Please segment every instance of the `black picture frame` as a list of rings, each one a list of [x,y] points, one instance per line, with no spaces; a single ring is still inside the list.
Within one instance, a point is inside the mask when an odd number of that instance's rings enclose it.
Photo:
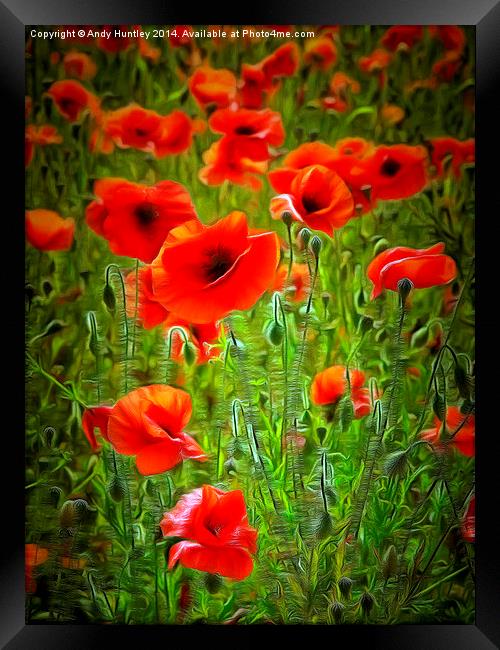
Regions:
[[[133,3],[129,0],[70,2],[66,0],[0,0],[0,82],[2,103],[6,113],[2,135],[5,156],[4,221],[3,261],[9,271],[3,277],[4,301],[4,345],[11,359],[3,370],[7,383],[3,398],[3,459],[1,477],[0,505],[3,551],[0,557],[0,645],[8,650],[101,648],[124,641],[144,645],[148,643],[189,644],[197,637],[204,643],[233,643],[243,638],[251,641],[261,636],[270,643],[282,644],[290,632],[298,643],[318,634],[330,644],[390,649],[448,649],[487,650],[500,645],[500,564],[495,527],[500,502],[496,478],[498,435],[495,425],[495,402],[498,398],[496,381],[488,376],[488,365],[494,373],[494,338],[498,328],[495,313],[498,278],[496,261],[500,210],[498,171],[498,117],[500,113],[495,91],[500,87],[500,0],[371,0],[324,0],[320,2],[256,2],[228,11],[206,3],[204,7],[193,8],[188,16],[181,6],[150,0]],[[333,626],[319,631],[317,626],[208,626],[198,627],[75,625],[24,625],[24,505],[23,482],[24,452],[23,417],[24,356],[23,333],[24,236],[23,219],[24,188],[22,136],[24,128],[24,47],[25,25],[84,24],[119,24],[172,24],[443,24],[476,25],[477,131],[477,276],[477,378],[479,439],[476,456],[477,532],[476,552],[477,562],[476,625]]]

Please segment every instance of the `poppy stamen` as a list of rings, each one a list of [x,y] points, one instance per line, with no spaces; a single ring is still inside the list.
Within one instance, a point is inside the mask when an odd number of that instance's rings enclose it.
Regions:
[[[240,126],[235,129],[235,133],[238,135],[252,135],[255,133],[254,129],[250,126]]]
[[[157,208],[154,204],[150,203],[142,203],[136,207],[134,213],[137,218],[142,226],[148,226],[159,217],[159,212]]]
[[[320,203],[317,197],[309,196],[304,196],[302,199],[302,203],[305,210],[309,213],[313,213],[319,210],[323,207]]]
[[[382,175],[392,177],[396,175],[400,169],[401,165],[398,161],[391,158],[387,158],[383,163],[381,167],[380,172]]]
[[[209,283],[214,282],[224,275],[231,267],[233,265],[234,261],[231,254],[228,250],[220,249],[220,248],[210,253],[210,260],[203,268],[205,277]]]

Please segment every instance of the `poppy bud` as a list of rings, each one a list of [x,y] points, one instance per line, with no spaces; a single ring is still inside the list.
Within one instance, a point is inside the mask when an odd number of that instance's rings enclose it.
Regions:
[[[353,419],[354,415],[354,407],[349,395],[341,399],[339,406],[339,420],[340,424],[341,432],[347,431]]]
[[[411,338],[411,347],[418,348],[422,347],[426,345],[429,337],[429,330],[427,326],[425,326],[420,328],[414,332]]]
[[[284,334],[284,327],[279,323],[274,320],[268,324],[265,330],[266,337],[272,345],[279,346],[283,340]]]
[[[387,456],[384,466],[384,472],[387,476],[391,477],[399,476],[403,475],[406,471],[407,467],[407,457],[406,450],[394,452]]]
[[[237,465],[236,461],[234,457],[230,457],[226,462],[225,460],[224,467],[225,469],[228,474],[231,474],[231,472],[237,472]]]
[[[49,493],[49,500],[52,505],[56,508],[58,505],[59,499],[62,493],[62,489],[56,486],[54,486],[50,488]]]
[[[48,297],[53,290],[53,287],[50,281],[48,280],[44,280],[42,284],[42,289],[46,297]]]
[[[319,236],[315,235],[311,238],[310,242],[310,246],[309,244],[310,249],[316,258],[319,258],[319,256],[322,246],[322,242]]]
[[[75,515],[76,520],[79,522],[83,521],[89,509],[88,502],[84,499],[79,498],[73,501],[73,507]]]
[[[116,298],[114,290],[110,283],[106,283],[103,290],[103,301],[108,310],[111,314],[115,314],[116,304]]]
[[[321,297],[321,298],[325,312],[326,312],[328,305],[331,299],[331,294],[328,292],[322,292]]]
[[[35,288],[30,284],[26,284],[25,287],[25,296],[28,301],[28,303],[31,303],[36,294]]]
[[[281,215],[281,218],[283,222],[289,229],[291,225],[293,220],[293,218],[292,213],[288,211],[284,211]]]
[[[445,417],[445,404],[443,398],[437,391],[433,400],[432,406],[434,413],[438,419],[442,422]]]
[[[126,492],[126,488],[124,480],[119,476],[115,474],[111,479],[108,484],[108,488],[111,498],[116,502],[120,502],[123,498]]]
[[[384,553],[382,572],[385,579],[388,580],[392,576],[396,575],[398,567],[398,562],[396,549],[394,545],[390,545],[385,554]]]
[[[363,316],[360,320],[358,325],[360,333],[363,335],[373,329],[374,322],[373,319],[367,316]]]
[[[300,234],[302,240],[305,246],[307,246],[311,238],[312,233],[311,232],[308,228],[305,228],[301,229]]]
[[[324,427],[318,427],[316,430],[320,444],[323,444],[323,442],[327,432],[327,429]]]
[[[322,511],[316,523],[315,530],[316,535],[318,539],[324,539],[328,537],[332,534],[333,530],[333,523],[331,517],[328,512]]]
[[[460,407],[460,411],[462,415],[468,415],[474,412],[475,404],[471,399],[466,399],[466,401],[465,399]]]
[[[454,371],[454,377],[457,388],[459,392],[460,397],[466,400],[469,399],[471,390],[471,379],[466,369],[462,363],[457,360]]]
[[[54,444],[56,435],[56,431],[54,427],[48,426],[49,427],[45,427],[43,432],[46,445],[51,448]]]
[[[365,614],[368,615],[372,609],[374,604],[374,597],[368,592],[364,592],[361,597],[359,602],[362,609]]]
[[[344,576],[339,580],[338,585],[339,589],[341,593],[344,598],[348,598],[350,595],[351,590],[353,582],[349,577],[345,576]]]
[[[66,500],[62,506],[59,515],[59,519],[61,527],[68,529],[73,527],[75,520],[75,512],[72,500]]]
[[[213,594],[217,593],[221,589],[223,582],[221,576],[217,574],[213,574],[207,573],[204,580],[206,587],[209,593]]]
[[[382,238],[378,240],[374,246],[373,251],[373,255],[376,256],[381,253],[389,247],[389,242],[386,238]]]
[[[408,296],[414,285],[408,278],[403,278],[398,281],[397,285],[399,293],[403,303],[405,303]]]
[[[345,608],[343,604],[337,601],[335,601],[330,605],[329,609],[334,620],[336,624],[339,624],[342,620],[343,615]]]
[[[196,347],[190,342],[185,342],[183,348],[183,352],[185,361],[188,366],[192,366],[196,360]]]

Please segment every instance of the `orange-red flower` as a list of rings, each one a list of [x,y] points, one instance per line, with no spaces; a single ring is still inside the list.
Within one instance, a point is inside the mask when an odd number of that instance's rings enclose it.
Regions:
[[[207,456],[191,436],[182,431],[191,418],[192,408],[190,395],[182,390],[166,385],[149,385],[133,390],[117,401],[113,407],[95,407],[86,411],[82,420],[82,426],[86,436],[92,446],[96,449],[95,428],[99,427],[103,437],[111,443],[117,452],[126,455],[135,456],[135,461],[138,471],[143,475],[159,474],[171,469],[186,459],[192,459],[201,462],[207,461]]]
[[[251,147],[252,155],[257,147],[269,159],[267,145],[278,146],[284,143],[285,134],[280,114],[269,109],[255,110],[240,108],[236,110],[228,109],[220,109],[214,112],[209,119],[209,126],[213,132],[234,138],[238,138],[237,144],[246,152]]]
[[[131,25],[105,25],[100,29],[112,32],[110,38],[102,36],[97,38],[96,44],[99,49],[112,54],[126,50],[134,44],[134,38],[127,36],[119,36],[115,37],[114,34],[115,29],[118,29],[123,32],[128,32],[135,29],[140,29],[140,25],[129,26]]]
[[[153,63],[157,63],[161,56],[161,49],[152,46],[146,38],[139,37],[137,41],[138,50],[141,57],[149,60]]]
[[[304,222],[311,228],[332,235],[334,230],[343,226],[353,216],[354,204],[352,195],[346,185],[337,173],[320,165],[313,165],[298,172],[292,182],[289,194],[282,194],[272,198],[270,208],[273,218],[279,219],[285,210],[290,212],[297,221]]]
[[[375,200],[398,200],[412,196],[424,189],[428,181],[428,157],[427,150],[420,145],[414,146],[399,144],[401,145],[382,145],[377,147],[372,156],[365,158],[359,178],[367,186],[371,187],[371,197]]]
[[[475,496],[473,496],[470,501],[466,512],[462,521],[461,530],[463,539],[468,542],[475,542]]]
[[[322,103],[324,108],[335,110],[338,112],[344,112],[350,107],[349,100],[349,94],[356,94],[360,92],[361,88],[359,82],[343,72],[336,72],[331,79],[329,86],[329,95],[323,98]]]
[[[463,51],[466,44],[466,38],[464,30],[460,27],[455,25],[439,25],[437,26],[429,26],[429,32],[432,37],[441,40],[446,50],[455,51]]]
[[[111,139],[116,145],[122,148],[134,148],[151,153],[159,158],[184,151],[191,145],[193,132],[198,129],[198,122],[191,120],[186,114],[179,110],[175,110],[164,116],[135,104],[130,105],[108,113],[102,120],[102,129],[104,133],[105,140]]]
[[[442,58],[435,62],[432,68],[433,75],[441,81],[447,82],[451,82],[462,66],[463,62],[462,53],[459,51],[451,50],[446,52]]]
[[[314,404],[319,405],[331,405],[335,404],[345,395],[348,390],[347,376],[346,367],[341,365],[334,365],[317,374],[314,378],[311,387],[311,399]],[[368,388],[362,388],[365,381],[365,374],[358,370],[353,370],[349,369],[350,397],[353,404],[355,418],[360,418],[366,415],[370,412],[370,398]]]
[[[238,185],[247,186],[255,190],[261,189],[263,183],[258,177],[267,171],[268,149],[262,142],[257,140],[247,139],[243,148],[239,146],[241,138],[224,137],[213,143],[202,157],[206,165],[199,171],[199,177],[202,182],[208,185],[220,185],[226,180]]]
[[[36,581],[33,574],[33,569],[47,561],[48,557],[48,549],[41,547],[38,544],[30,543],[25,545],[25,587],[26,593],[31,594],[36,591]]]
[[[305,143],[300,146],[286,155],[282,163],[282,167],[269,171],[268,177],[272,186],[277,192],[286,193],[290,191],[292,181],[300,170],[313,165],[320,165],[330,168],[337,157],[337,153],[335,148],[319,141]]]
[[[302,302],[308,295],[310,284],[310,272],[307,264],[301,264],[293,262],[290,277],[290,281],[288,281],[288,264],[281,264],[277,271],[274,282],[271,288],[274,291],[282,291],[287,287],[287,295],[293,302]]]
[[[384,34],[381,39],[381,44],[388,50],[394,52],[402,46],[408,48],[412,47],[423,38],[423,27],[415,25],[396,25],[389,28]]]
[[[448,137],[442,137],[436,138],[430,140],[431,150],[431,161],[436,169],[436,174],[440,177],[444,176],[447,170],[451,170],[457,179],[461,176],[461,165],[475,161],[475,139],[472,138],[465,141],[461,141]],[[444,166],[447,159],[449,166]]]
[[[72,51],[64,55],[63,64],[66,75],[77,78],[81,80],[88,80],[93,78],[96,74],[97,70],[97,66],[90,56],[82,52]]]
[[[157,255],[167,235],[171,229],[189,220],[196,219],[196,213],[188,192],[181,184],[171,181],[163,181],[153,186],[148,186],[117,178],[98,179],[94,184],[94,192],[98,198],[88,205],[86,211],[87,225],[99,235],[108,240],[111,250],[114,254],[138,258],[147,263],[151,262]]]
[[[386,104],[380,108],[380,116],[383,122],[389,125],[395,125],[400,123],[405,117],[405,113],[404,109],[396,105],[392,104]]]
[[[211,105],[220,108],[225,108],[233,101],[236,95],[236,77],[230,70],[224,69],[214,69],[206,65],[196,69],[188,81],[188,86],[191,93],[198,104],[204,109]]]
[[[415,288],[425,288],[446,284],[456,278],[457,270],[455,261],[444,253],[445,243],[438,243],[427,249],[416,249],[405,247],[398,247],[385,250],[373,259],[367,270],[367,275],[374,286],[370,299],[376,298],[384,288],[394,291],[398,290],[397,285],[400,280],[406,278],[412,282]]]
[[[361,57],[358,62],[359,67],[361,71],[367,73],[380,72],[386,69],[392,60],[392,54],[383,49],[376,49],[369,55]]]
[[[306,42],[304,52],[304,61],[309,64],[322,70],[327,70],[335,64],[337,60],[337,49],[332,39],[328,36],[319,36],[321,37],[313,38]]]
[[[170,314],[164,324],[166,331],[170,334],[171,328],[175,327],[180,328],[184,331],[188,339],[195,349],[196,359],[196,364],[203,364],[208,362],[212,358],[218,356],[220,350],[213,346],[218,340],[222,332],[222,325],[215,322],[203,324],[193,324],[179,318],[175,314]],[[171,334],[171,346],[170,355],[173,360],[180,362],[184,356],[184,347],[185,341],[182,335],[175,329]]]
[[[77,121],[87,109],[91,115],[96,115],[100,109],[99,107],[100,103],[97,97],[83,87],[79,82],[73,80],[55,81],[50,87],[47,93],[53,100],[59,112],[67,119],[71,122]]]
[[[191,323],[208,323],[218,320],[234,310],[244,310],[253,306],[264,292],[272,285],[279,258],[279,241],[276,233],[249,229],[245,214],[241,212],[233,212],[211,226],[204,226],[198,221],[191,221],[171,231],[153,264],[153,290],[156,297],[168,310]]]
[[[144,266],[139,269],[137,276],[138,280],[137,295],[137,318],[145,329],[151,329],[166,321],[169,316],[169,312],[155,299],[152,286],[152,270],[150,266]],[[135,312],[136,290],[136,275],[135,271],[131,271],[125,278],[125,283],[127,306],[127,315],[134,318]]]
[[[192,27],[188,25],[178,25],[172,30],[171,30],[168,38],[169,42],[172,47],[186,47],[190,45],[192,41],[192,37],[188,33],[194,31]],[[185,35],[184,32],[188,32]]]
[[[63,218],[55,211],[43,209],[36,209],[34,210],[26,211],[25,217],[26,223],[26,236],[29,243],[34,247],[43,251],[52,251],[69,250],[72,246],[75,228],[75,222],[73,218]]]
[[[42,125],[38,126],[31,124],[26,127],[25,134],[25,166],[28,166],[32,160],[34,152],[34,145],[45,146],[51,144],[60,144],[63,140],[62,136],[60,135],[55,127],[51,125]]]
[[[243,493],[239,489],[227,492],[208,485],[204,485],[181,497],[172,510],[164,514],[160,525],[164,537],[179,537],[185,540],[176,543],[170,548],[168,568],[172,569],[178,561],[185,567],[215,574],[235,580],[242,580],[248,577],[253,569],[252,554],[256,552],[257,531],[249,525]]]
[[[450,405],[447,409],[446,422],[447,435],[453,436],[448,444],[465,456],[472,457],[475,455],[475,418],[474,414],[462,414],[459,407]],[[433,429],[422,431],[421,438],[440,448],[444,445],[440,440],[443,427],[442,421],[435,417],[434,422],[435,427]]]

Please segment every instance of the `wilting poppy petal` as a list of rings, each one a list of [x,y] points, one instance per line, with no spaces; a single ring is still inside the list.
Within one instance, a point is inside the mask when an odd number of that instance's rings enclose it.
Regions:
[[[82,419],[82,428],[92,448],[95,450],[99,448],[99,444],[97,441],[95,434],[95,428],[99,429],[101,434],[106,440],[108,439],[107,432],[109,417],[112,411],[112,407],[100,406],[102,407],[92,407],[85,410]]]
[[[475,454],[475,418],[474,414],[462,414],[458,406],[449,406],[447,409],[446,426],[448,434],[453,436],[449,444],[455,448],[462,454],[472,458]],[[439,448],[442,429],[442,423],[436,416],[435,421],[435,429],[426,430],[421,432],[421,438],[430,442]]]

